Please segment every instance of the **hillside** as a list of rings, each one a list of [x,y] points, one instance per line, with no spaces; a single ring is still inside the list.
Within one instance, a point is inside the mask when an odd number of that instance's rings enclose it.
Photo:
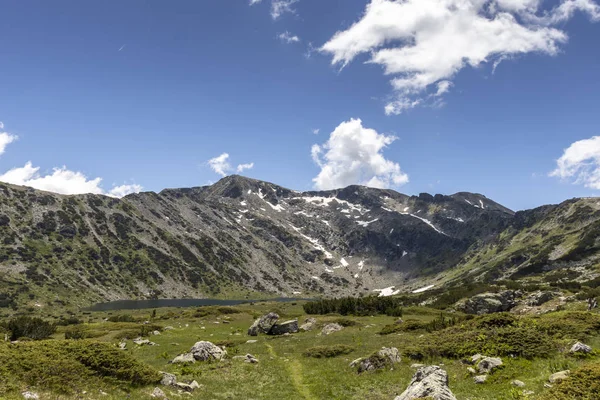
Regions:
[[[32,307],[50,304],[82,306],[98,301],[137,298],[300,296],[326,295],[331,296],[367,294],[395,286],[395,290],[417,289],[423,280],[456,265],[469,250],[495,239],[498,234],[513,226],[515,218],[512,211],[478,194],[460,193],[451,196],[435,195],[407,196],[394,191],[355,186],[333,191],[300,193],[273,184],[231,175],[211,186],[135,194],[119,199],[98,195],[64,196],[6,184],[0,185],[0,278],[2,306],[26,305]]]

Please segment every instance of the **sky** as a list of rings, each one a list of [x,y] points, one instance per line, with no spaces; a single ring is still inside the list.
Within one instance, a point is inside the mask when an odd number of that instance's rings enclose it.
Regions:
[[[331,189],[354,184],[390,188],[406,194],[476,192],[518,211],[572,198],[600,195],[600,4],[593,0],[185,0],[174,2],[147,0],[84,2],[77,0],[0,0],[0,180],[65,194],[98,193],[119,197],[135,191],[206,185],[236,173],[299,190]]]

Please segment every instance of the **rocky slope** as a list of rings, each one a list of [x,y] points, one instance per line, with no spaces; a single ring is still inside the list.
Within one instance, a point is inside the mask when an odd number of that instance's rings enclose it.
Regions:
[[[479,194],[458,193],[451,196],[435,195],[407,196],[393,191],[354,186],[332,191],[300,193],[269,183],[231,175],[211,186],[186,189],[170,189],[157,193],[147,192],[116,199],[98,195],[64,196],[6,184],[0,186],[0,306],[61,304],[82,305],[104,300],[156,297],[236,297],[264,295],[307,296],[318,294],[330,296],[368,294],[383,290],[385,294],[418,288],[421,282],[462,262],[477,249],[497,242],[499,233],[521,229],[531,229],[532,221],[548,215],[550,209],[517,214]]]

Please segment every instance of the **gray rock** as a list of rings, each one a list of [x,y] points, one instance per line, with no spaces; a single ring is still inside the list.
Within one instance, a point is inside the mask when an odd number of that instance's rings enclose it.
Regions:
[[[27,391],[26,391],[22,393],[22,395],[24,399],[37,400],[40,398],[38,394],[33,392]]]
[[[150,341],[150,340],[139,338],[137,338],[133,340],[133,343],[139,346],[145,346],[143,345],[153,346],[158,345],[155,343]]]
[[[538,291],[531,294],[526,298],[525,302],[527,305],[532,307],[539,306],[547,302],[560,295],[560,293],[549,291]]]
[[[175,389],[176,388],[190,393],[194,391],[196,387],[200,387],[199,386],[197,383],[193,386],[192,384],[180,382],[178,382],[174,384]]]
[[[470,362],[471,364],[475,364],[476,363],[483,358],[484,358],[484,356],[480,354],[475,354],[477,355],[472,356]]]
[[[314,318],[307,318],[304,322],[299,328],[302,331],[309,332],[307,331],[311,331],[316,328],[317,320]]]
[[[480,373],[485,374],[489,373],[494,369],[504,364],[500,358],[485,357],[481,359],[477,365],[477,368]]]
[[[474,368],[470,367],[468,367],[467,370],[471,375],[475,375],[477,372]]]
[[[172,374],[164,372],[161,372],[162,376],[163,375],[160,383],[165,386],[173,386],[176,384],[177,380],[176,376]]]
[[[124,350],[126,349],[127,343],[125,342],[120,342],[118,346],[120,348],[118,349]]]
[[[232,358],[235,360],[241,360],[247,363],[257,363],[260,361],[254,357],[254,356],[250,354],[246,354],[245,356],[236,356]]]
[[[151,333],[154,335],[160,335],[161,334],[160,331],[156,330]]]
[[[474,376],[473,379],[475,384],[482,384],[486,382],[488,377],[488,375],[477,375],[479,376]]]
[[[511,380],[511,385],[517,387],[525,387],[525,383],[519,380],[513,380],[512,382]]]
[[[155,387],[150,396],[150,397],[159,399],[164,400],[168,400],[168,399],[165,393],[160,388],[156,387]]]
[[[385,368],[389,366],[390,367],[400,362],[401,358],[397,348],[388,348],[384,347],[373,355],[367,358],[361,359],[358,363],[358,372],[360,373],[368,371],[372,371]]]
[[[421,368],[425,366],[424,364],[414,363],[415,364],[411,364],[410,368],[412,369],[416,369]]]
[[[561,381],[565,379],[569,376],[570,372],[570,370],[565,370],[552,374],[549,378],[549,382],[552,383],[556,383]]]
[[[578,342],[573,345],[569,351],[571,353],[582,353],[587,354],[591,352],[592,348],[589,346],[580,342]]]
[[[467,314],[485,314],[499,312],[508,311],[516,306],[518,297],[523,296],[521,291],[507,290],[497,293],[482,293],[474,296],[464,302],[464,303],[456,306]]]
[[[206,341],[199,341],[191,348],[190,352],[193,356],[195,360],[202,361],[210,361],[214,360],[219,361],[223,360],[226,356],[227,352],[219,347],[210,342]]]
[[[268,334],[279,318],[278,314],[271,312],[271,313],[264,315],[256,320],[253,324],[248,330],[248,335],[253,336],[257,336],[259,333]]]
[[[324,326],[321,332],[321,334],[328,335],[335,332],[342,330],[343,328],[342,326],[336,323],[331,323]]]
[[[245,343],[250,344],[256,343],[259,341],[255,340],[249,340]]]
[[[195,363],[196,361],[193,354],[191,353],[185,353],[180,355],[179,355],[172,360],[171,363],[176,364]]]
[[[360,361],[361,362],[363,360],[362,356],[361,358],[358,358],[352,361],[349,365],[351,367],[356,367]]]
[[[282,335],[286,334],[297,333],[299,330],[298,324],[298,320],[291,320],[282,323],[273,325],[271,329],[268,333],[270,335]]]
[[[411,400],[429,397],[435,400],[456,400],[456,398],[448,387],[448,376],[446,371],[437,366],[428,366],[419,369],[414,375],[407,389],[400,395],[395,398],[395,400]]]

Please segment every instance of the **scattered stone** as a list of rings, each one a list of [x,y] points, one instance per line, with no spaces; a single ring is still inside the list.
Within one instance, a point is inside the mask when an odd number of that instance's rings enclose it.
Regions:
[[[400,395],[395,398],[395,400],[411,400],[423,398],[431,398],[434,400],[456,400],[456,398],[448,387],[448,376],[446,371],[437,366],[428,366],[419,369],[414,375],[407,389]]]
[[[468,367],[467,370],[471,375],[475,375],[477,372],[474,368],[470,367]]]
[[[301,331],[305,331],[306,332],[311,331],[316,327],[317,321],[315,318],[307,318],[304,322],[299,328]]]
[[[174,385],[175,388],[182,390],[186,392],[193,392],[195,388],[191,384],[180,382],[176,382]],[[199,386],[197,383],[195,384]]]
[[[281,323],[273,325],[271,329],[268,333],[270,335],[283,335],[287,334],[296,333],[299,331],[298,320],[292,320]]]
[[[489,373],[494,369],[504,364],[500,358],[484,357],[484,358],[480,360],[477,366],[479,372],[485,374]]]
[[[528,296],[525,301],[527,305],[532,307],[539,306],[547,302],[560,295],[560,293],[549,291],[537,291]]]
[[[256,320],[253,324],[248,330],[248,335],[253,336],[257,336],[259,333],[268,334],[279,318],[278,314],[271,312],[271,313],[264,315]]]
[[[382,369],[388,366],[392,367],[395,364],[399,363],[401,360],[401,358],[397,348],[388,348],[384,347],[373,355],[367,358],[362,359],[358,364],[358,373],[377,370]]]
[[[172,374],[164,372],[160,372],[163,376],[160,383],[165,386],[174,386],[177,381],[176,376]]]
[[[164,327],[163,330],[164,331],[171,330],[175,329],[175,328],[171,326],[166,326],[168,327]]]
[[[363,360],[362,356],[361,358],[358,358],[352,361],[349,365],[350,367],[354,367],[358,365],[359,362]]]
[[[535,392],[530,390],[525,390],[521,393],[526,396],[530,396],[534,394],[535,394]]]
[[[230,321],[224,320],[221,322],[224,324],[230,324]]]
[[[156,330],[151,333],[156,336],[157,335],[161,335],[160,331]]]
[[[414,363],[415,364],[411,364],[410,368],[415,369],[421,368],[425,366],[426,365],[422,364]]]
[[[473,379],[475,384],[482,384],[486,382],[488,377],[488,375],[476,375],[478,376],[474,376]]]
[[[190,384],[190,387],[194,388],[192,389],[197,389],[201,387],[201,386],[197,381],[193,380]]]
[[[167,396],[166,395],[160,388],[156,387],[155,387],[150,396],[153,398],[155,398],[163,400],[168,400]]]
[[[236,356],[232,358],[235,360],[242,360],[247,363],[257,363],[260,361],[254,357],[254,356],[250,354],[246,354],[245,356]]]
[[[35,400],[39,400],[40,396],[36,393],[28,391],[26,391],[22,393],[23,398],[26,399]]]
[[[321,332],[321,334],[328,335],[335,332],[342,330],[343,328],[342,326],[336,323],[331,323],[324,326]]]
[[[552,383],[556,383],[561,381],[565,379],[569,376],[570,372],[570,370],[565,370],[552,374],[549,378],[549,382]]]
[[[196,361],[193,354],[191,353],[186,353],[179,355],[172,360],[171,363],[176,364],[178,364],[195,363]]]
[[[139,346],[145,346],[143,345],[153,346],[157,345],[156,343],[152,342],[149,340],[147,339],[137,338],[133,340],[133,343]]]
[[[125,342],[120,342],[118,346],[120,348],[118,349],[124,350],[126,349],[127,343]]]
[[[245,343],[250,344],[256,343],[259,341],[255,340],[249,340]]]
[[[470,362],[472,365],[476,363],[481,359],[485,357],[484,356],[480,354],[475,354],[477,355],[472,356]]]
[[[589,346],[580,342],[576,342],[571,348],[569,352],[572,353],[582,353],[587,354],[591,352],[592,348]]]
[[[191,348],[190,352],[193,356],[195,360],[202,361],[208,361],[215,360],[220,361],[224,359],[227,354],[227,352],[219,347],[210,342],[206,341],[199,341]]]
[[[401,318],[397,320],[396,319],[395,324],[403,324],[404,322],[402,318]]]
[[[511,385],[517,387],[524,387],[525,385],[525,383],[519,380],[513,380],[512,382],[511,380]]]

